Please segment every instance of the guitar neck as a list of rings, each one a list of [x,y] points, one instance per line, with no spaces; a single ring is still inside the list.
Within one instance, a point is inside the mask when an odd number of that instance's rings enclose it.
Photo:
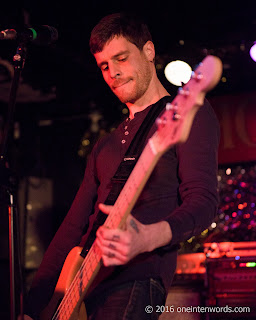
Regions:
[[[121,192],[104,224],[108,228],[122,228],[122,227],[135,204],[139,196],[149,177],[161,155],[160,153],[156,153],[150,139],[149,140],[134,168]],[[74,311],[84,299],[86,293],[100,269],[102,265],[100,250],[95,242],[94,242],[84,260],[71,285],[65,295],[56,313],[56,316],[52,319],[57,319],[59,314],[64,314],[67,320],[69,319]]]
[[[130,213],[154,168],[161,155],[160,153],[155,152],[154,148],[151,142],[150,138],[127,181],[115,203],[112,209],[111,213],[106,220],[104,225],[107,227],[112,229],[117,228],[122,228],[122,226],[125,222],[127,217]]]

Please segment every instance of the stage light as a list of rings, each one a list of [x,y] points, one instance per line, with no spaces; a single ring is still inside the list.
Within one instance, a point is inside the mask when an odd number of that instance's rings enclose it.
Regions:
[[[231,173],[231,168],[227,168],[226,171],[226,175],[230,175]]]
[[[174,61],[173,61],[167,64],[164,71],[166,77],[168,81],[177,86],[181,86],[182,84],[186,84],[190,79],[191,77],[192,69],[186,62],[178,60]]]
[[[256,41],[252,47],[251,47],[250,51],[250,55],[252,59],[256,62]]]
[[[211,225],[212,230],[213,229],[217,227],[217,225],[214,221]]]

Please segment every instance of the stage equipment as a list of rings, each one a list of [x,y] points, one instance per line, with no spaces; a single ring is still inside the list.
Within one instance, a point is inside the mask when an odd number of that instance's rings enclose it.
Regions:
[[[57,41],[58,37],[58,30],[53,27],[46,25],[42,25],[44,26],[39,26],[35,28],[27,28],[22,31],[19,32],[13,29],[7,29],[0,32],[0,40],[15,40],[17,39],[19,43],[24,43],[22,44],[28,43],[33,41],[35,43],[41,45],[48,45],[53,43]]]
[[[6,117],[6,122],[3,133],[3,136],[0,153],[0,186],[5,192],[9,199],[6,205],[9,217],[9,257],[10,279],[10,320],[16,319],[19,313],[21,316],[21,320],[23,320],[23,284],[21,268],[20,248],[20,236],[18,232],[18,223],[19,219],[17,209],[16,192],[17,194],[17,185],[10,169],[7,157],[7,145],[10,140],[13,127],[15,109],[17,92],[21,75],[25,62],[28,42],[35,40],[44,44],[48,44],[53,41],[57,41],[57,30],[48,26],[44,26],[39,30],[44,30],[44,32],[38,31],[38,35],[36,29],[31,28],[18,34],[14,29],[10,29],[0,32],[0,39],[18,39],[18,45],[16,53],[13,57],[14,71],[9,97],[8,110]],[[16,299],[15,288],[17,288],[17,283],[20,288],[19,292],[19,303]],[[18,272],[15,272],[15,265],[18,269]]]
[[[241,313],[234,313],[234,312],[225,314],[225,318],[237,318],[246,317],[246,319],[255,319],[256,313],[255,303],[256,299],[256,242],[252,241],[253,242],[231,242],[207,243],[204,245],[206,257],[205,263],[206,267],[206,280],[205,285],[207,289],[206,305],[211,306],[221,306],[225,307],[227,305],[234,308],[237,307],[249,307],[251,312]],[[209,319],[218,319],[213,317]]]

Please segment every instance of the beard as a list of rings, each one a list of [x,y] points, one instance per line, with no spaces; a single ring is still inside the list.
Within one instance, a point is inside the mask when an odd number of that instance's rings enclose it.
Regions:
[[[138,71],[135,76],[133,76],[123,79],[119,79],[114,82],[111,87],[111,89],[113,92],[121,102],[126,104],[127,103],[136,104],[134,103],[140,99],[140,98],[144,96],[144,95],[148,89],[152,78],[152,73],[151,69],[147,66],[145,66],[138,70]]]

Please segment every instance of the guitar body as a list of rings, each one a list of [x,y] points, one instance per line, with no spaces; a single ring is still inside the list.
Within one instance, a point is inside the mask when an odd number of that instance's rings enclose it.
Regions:
[[[42,312],[40,316],[40,320],[49,320],[53,317],[55,312],[57,309],[60,302],[63,298],[65,294],[70,286],[82,263],[84,259],[80,255],[82,248],[80,247],[74,247],[69,253],[66,259],[64,264],[55,289],[53,296],[48,305]],[[79,308],[75,308],[75,309],[70,320],[86,320],[87,318],[85,306],[82,301]],[[62,320],[61,316],[58,320]]]

